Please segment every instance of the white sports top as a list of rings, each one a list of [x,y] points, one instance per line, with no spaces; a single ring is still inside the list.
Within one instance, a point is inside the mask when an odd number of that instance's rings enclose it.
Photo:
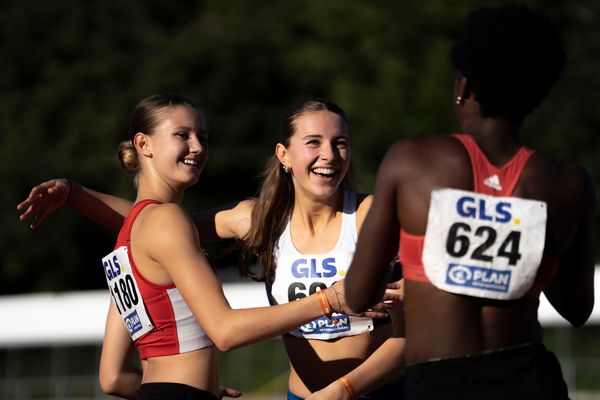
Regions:
[[[296,249],[292,241],[290,220],[279,239],[275,250],[276,268],[274,282],[265,284],[270,304],[281,304],[305,297],[330,286],[335,282],[344,278],[352,260],[358,235],[356,227],[356,193],[344,191],[344,199],[341,232],[335,246],[330,252],[321,254],[303,254]],[[374,330],[372,318],[356,317],[334,313],[331,319],[323,316],[302,326],[294,331],[289,332],[292,336],[314,339],[326,340],[340,337],[357,335]]]

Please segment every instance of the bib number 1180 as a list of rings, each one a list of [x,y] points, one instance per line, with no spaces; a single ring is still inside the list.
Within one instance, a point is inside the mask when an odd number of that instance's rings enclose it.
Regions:
[[[472,247],[476,246],[470,254],[470,258],[476,260],[490,262],[494,259],[494,255],[490,255],[488,250],[499,241],[498,234],[494,228],[487,226],[479,226],[472,232],[471,226],[465,223],[459,222],[452,224],[449,230],[446,245],[447,253],[454,257],[462,257],[468,254]],[[515,266],[521,257],[519,249],[521,234],[519,231],[510,231],[502,241],[495,256],[508,258],[508,265]],[[473,236],[482,237],[483,241],[478,245],[473,242]]]
[[[134,284],[133,279],[130,275],[126,274],[125,276],[120,278],[116,280],[111,288],[111,290],[115,303],[120,314],[128,310],[137,305],[139,301],[139,297]]]

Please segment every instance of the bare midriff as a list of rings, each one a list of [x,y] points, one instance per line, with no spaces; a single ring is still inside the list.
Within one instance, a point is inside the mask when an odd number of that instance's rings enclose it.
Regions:
[[[392,327],[390,323],[375,328],[372,332],[325,341],[326,340],[303,339],[290,336],[284,336],[284,342],[290,363],[289,389],[296,395],[302,397],[308,397],[311,392],[321,389],[358,366],[390,336]]]
[[[164,356],[148,358],[144,363],[144,374],[143,383],[160,382],[181,383],[218,395],[219,391],[218,356],[218,350],[213,346],[177,355]]]

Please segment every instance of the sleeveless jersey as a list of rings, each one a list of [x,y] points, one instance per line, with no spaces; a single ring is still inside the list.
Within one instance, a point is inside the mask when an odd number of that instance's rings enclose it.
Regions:
[[[161,204],[154,200],[142,200],[134,205],[119,233],[114,251],[102,259],[107,281],[114,303],[129,332],[142,359],[153,357],[179,354],[211,346],[212,343],[174,285],[161,285],[150,282],[141,275],[131,255],[130,238],[132,225],[143,208],[150,204]]]
[[[276,268],[274,281],[266,286],[269,301],[272,305],[287,303],[305,297],[330,286],[335,282],[344,278],[352,260],[357,239],[356,220],[356,193],[350,192],[344,192],[344,200],[341,230],[336,246],[329,253],[321,254],[302,254],[293,245],[291,234],[290,220],[278,241],[275,252]],[[340,337],[356,335],[372,331],[374,321],[370,318],[356,317],[334,313],[331,319],[323,316],[302,326],[294,331],[289,332],[292,336],[314,339],[326,340]]]
[[[412,235],[401,229],[399,255],[405,279],[432,283],[439,288],[450,292],[494,299],[514,299],[526,294],[536,298],[554,275],[558,264],[556,259],[543,255],[546,220],[546,206],[544,202],[508,197],[512,194],[524,167],[534,151],[523,146],[504,166],[496,167],[489,162],[472,137],[465,135],[452,135],[461,142],[468,152],[473,172],[474,186],[473,192],[450,189],[433,190],[426,236]]]

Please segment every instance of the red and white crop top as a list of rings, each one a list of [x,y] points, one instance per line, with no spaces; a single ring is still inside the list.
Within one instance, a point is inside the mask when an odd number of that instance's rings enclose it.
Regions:
[[[142,200],[134,205],[130,213],[125,220],[117,239],[115,250],[102,259],[108,285],[115,305],[129,332],[142,359],[152,357],[172,355],[193,351],[214,345],[206,334],[185,302],[175,285],[161,285],[150,282],[141,275],[131,255],[130,238],[132,225],[143,208],[150,204],[161,204],[154,200]]]
[[[511,196],[520,177],[522,171],[534,151],[526,147],[521,147],[510,161],[499,167],[492,165],[471,136],[463,134],[452,135],[461,142],[468,152],[472,167],[474,184],[473,192],[500,197]],[[423,282],[430,282],[423,265],[423,252],[425,241],[425,236],[413,235],[401,229],[398,257],[402,265],[403,275],[407,280]],[[540,293],[554,277],[558,264],[558,259],[544,255],[541,260],[535,279],[530,289],[526,292],[526,296],[538,297]]]

